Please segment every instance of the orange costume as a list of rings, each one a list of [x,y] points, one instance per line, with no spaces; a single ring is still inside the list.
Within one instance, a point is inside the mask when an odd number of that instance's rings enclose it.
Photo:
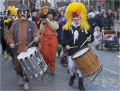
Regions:
[[[58,44],[57,35],[56,31],[59,27],[58,23],[56,21],[52,21],[48,20],[45,26],[42,22],[40,25],[40,30],[39,28],[41,35],[42,33],[42,40],[40,44],[38,45],[41,45],[41,50],[40,50],[43,56],[46,63],[49,67],[51,72],[54,72],[55,70],[55,66],[56,56],[57,46]]]

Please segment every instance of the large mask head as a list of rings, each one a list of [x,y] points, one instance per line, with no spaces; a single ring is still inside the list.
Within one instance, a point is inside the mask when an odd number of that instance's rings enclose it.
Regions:
[[[27,4],[21,4],[18,9],[18,15],[19,19],[25,19],[29,18],[29,11],[27,6],[25,5]]]

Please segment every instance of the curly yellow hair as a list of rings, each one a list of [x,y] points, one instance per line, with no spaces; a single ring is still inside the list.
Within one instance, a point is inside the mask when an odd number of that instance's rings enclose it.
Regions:
[[[63,27],[63,29],[67,30],[71,30],[71,24],[73,20],[72,19],[72,13],[75,12],[79,12],[81,17],[80,28],[82,30],[89,30],[90,28],[90,27],[87,21],[87,12],[85,7],[82,3],[74,2],[70,4],[69,4],[66,9],[65,16],[67,22],[66,23]]]

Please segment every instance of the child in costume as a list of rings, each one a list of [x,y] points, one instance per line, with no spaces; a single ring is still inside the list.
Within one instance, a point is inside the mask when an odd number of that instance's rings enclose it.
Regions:
[[[100,29],[97,25],[94,30],[94,34],[93,32],[94,38],[94,42],[93,42],[95,46],[96,49],[99,49],[99,45],[101,44],[102,34],[100,31]]]
[[[82,3],[74,2],[70,4],[69,4],[66,9],[65,15],[67,23],[66,21],[66,23],[63,27],[64,31],[64,35],[63,42],[64,46],[68,51],[68,65],[70,76],[71,76],[69,81],[69,85],[72,86],[76,77],[76,71],[77,73],[79,78],[78,83],[78,87],[80,91],[85,91],[85,89],[83,83],[83,78],[80,70],[78,69],[76,69],[76,63],[75,65],[74,60],[72,60],[71,56],[80,49],[80,47],[87,39],[87,41],[83,47],[87,46],[87,43],[93,42],[94,39],[93,36],[89,37],[91,35],[90,31],[87,31],[91,28],[90,27],[87,21],[87,12],[85,7]],[[79,47],[71,48],[69,47],[75,47],[73,46],[77,46]]]

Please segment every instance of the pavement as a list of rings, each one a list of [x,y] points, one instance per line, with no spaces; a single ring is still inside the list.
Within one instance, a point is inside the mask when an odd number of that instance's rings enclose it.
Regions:
[[[90,44],[92,51],[97,55],[100,62],[103,66],[103,68],[102,72],[98,75],[94,81],[88,84],[87,84],[94,76],[89,77],[84,79],[84,84],[86,91],[120,91],[120,62],[119,53],[118,51],[114,51],[112,54],[112,51],[108,49],[100,50],[96,50],[93,45],[94,44]],[[56,56],[56,68],[55,75],[50,75],[50,73],[49,72],[45,74],[43,81],[43,83],[41,79],[32,79],[30,82],[30,90],[28,91],[79,91],[78,88],[78,78],[75,79],[74,85],[70,87],[68,83],[69,81],[70,76],[67,71],[68,68],[67,65],[60,65],[60,60],[62,58],[57,55]],[[18,83],[19,77],[16,73],[13,68],[13,65],[10,57],[8,60],[3,59],[5,54],[1,54],[0,65],[0,91],[24,91],[23,88],[23,87],[18,86]],[[0,54],[1,53],[1,44],[0,46]]]

